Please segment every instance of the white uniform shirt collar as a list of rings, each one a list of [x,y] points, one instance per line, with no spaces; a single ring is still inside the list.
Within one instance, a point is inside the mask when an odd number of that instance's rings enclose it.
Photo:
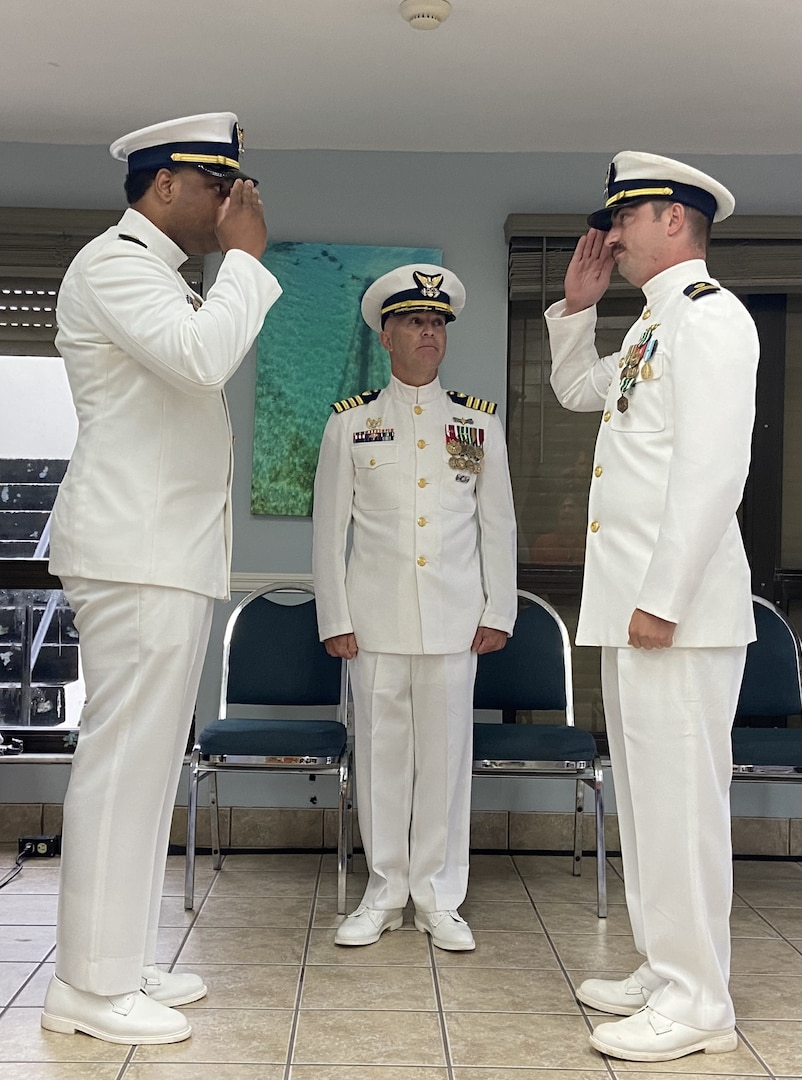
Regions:
[[[391,375],[391,379],[387,389],[396,398],[409,404],[426,403],[435,400],[442,392],[438,376],[431,382],[421,387],[411,386],[400,381],[395,376]]]
[[[153,223],[145,216],[134,209],[129,207],[116,227],[120,232],[132,235],[146,244],[147,248],[153,252],[173,269],[177,270],[187,259],[188,255]]]
[[[653,305],[668,294],[673,293],[679,285],[688,285],[697,281],[711,281],[708,269],[703,259],[692,259],[676,264],[657,274],[643,285],[642,289],[648,305]]]

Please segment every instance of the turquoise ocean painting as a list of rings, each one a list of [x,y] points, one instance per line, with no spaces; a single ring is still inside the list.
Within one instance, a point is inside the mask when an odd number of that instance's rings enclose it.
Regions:
[[[376,335],[362,320],[359,303],[366,288],[375,279],[395,267],[416,262],[441,264],[440,249],[287,242],[269,245],[262,260],[280,282],[284,293],[269,312],[258,339],[251,505],[252,515],[306,516],[311,515],[313,483],[322,431],[331,412],[331,403],[366,390],[383,387],[389,380],[389,360]]]

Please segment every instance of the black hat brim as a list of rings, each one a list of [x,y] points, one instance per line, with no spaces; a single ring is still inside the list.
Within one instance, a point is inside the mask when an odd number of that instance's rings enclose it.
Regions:
[[[592,228],[605,232],[610,230],[612,226],[612,209],[605,207],[588,215],[586,219],[588,225]]]
[[[219,178],[234,181],[238,179],[245,181],[250,180],[257,187],[259,183],[258,180],[239,169],[233,169],[227,166],[222,165],[200,164],[194,164],[194,167],[201,171]]]

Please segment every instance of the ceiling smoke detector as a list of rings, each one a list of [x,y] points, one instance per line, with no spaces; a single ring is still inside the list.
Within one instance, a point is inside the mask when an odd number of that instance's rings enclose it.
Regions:
[[[448,17],[451,12],[451,3],[447,0],[401,0],[399,7],[400,12],[405,21],[414,29],[427,30],[438,28]]]

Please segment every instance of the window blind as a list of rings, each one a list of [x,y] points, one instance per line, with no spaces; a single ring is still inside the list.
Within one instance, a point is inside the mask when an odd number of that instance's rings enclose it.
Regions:
[[[740,293],[773,293],[802,294],[802,217],[736,216],[714,226],[708,259],[710,273],[726,287]],[[548,298],[548,302],[561,296],[564,276],[578,237],[588,229],[584,217],[577,215],[539,215],[518,214],[507,217],[505,232],[509,245],[509,299],[516,300]],[[614,273],[609,292],[619,295],[638,293],[625,281]]]
[[[118,221],[122,211],[70,210],[30,208],[0,208],[0,355],[58,355],[54,342],[56,331],[55,307],[58,290],[65,271],[76,253],[91,239]],[[180,268],[184,277],[197,292],[202,291],[203,257],[192,257]]]

